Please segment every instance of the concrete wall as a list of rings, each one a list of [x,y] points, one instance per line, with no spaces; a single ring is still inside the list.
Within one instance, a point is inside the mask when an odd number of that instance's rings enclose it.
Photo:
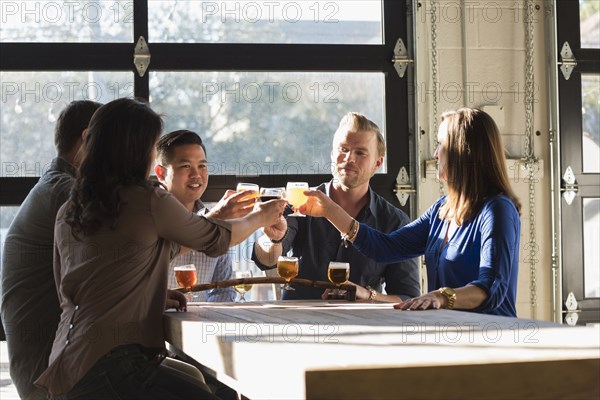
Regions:
[[[483,108],[492,114],[502,133],[509,160],[508,165],[513,187],[523,203],[521,221],[522,225],[517,306],[518,317],[552,320],[552,284],[550,220],[549,163],[546,68],[546,55],[544,31],[546,4],[541,0],[536,1],[533,19],[534,46],[533,61],[534,87],[533,131],[540,133],[533,136],[534,155],[538,160],[534,174],[534,207],[530,209],[528,176],[518,159],[525,157],[525,134],[526,118],[525,95],[526,63],[526,18],[523,0],[477,0],[461,2],[457,0],[438,0],[435,12],[437,23],[437,94],[438,100],[437,113],[465,106]],[[420,177],[418,213],[425,211],[440,194],[440,186],[435,177],[435,163],[427,163],[433,156],[432,138],[436,135],[433,100],[432,35],[432,2],[419,0],[420,6],[414,11],[417,48],[415,94],[418,113],[418,127],[421,132],[418,158],[423,172]],[[531,214],[534,218],[533,231],[535,238],[531,241],[530,228]],[[533,273],[529,261],[532,257],[535,261]],[[531,286],[535,275],[535,291]]]

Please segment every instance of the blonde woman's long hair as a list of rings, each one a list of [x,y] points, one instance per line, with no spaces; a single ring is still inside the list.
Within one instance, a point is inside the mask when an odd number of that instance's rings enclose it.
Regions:
[[[462,108],[457,111],[447,112],[441,115],[442,121],[448,121],[447,150],[447,163],[446,167],[448,194],[446,201],[440,209],[439,215],[441,219],[454,220],[459,226],[468,221],[473,220],[487,198],[501,194],[506,195],[514,204],[520,215],[521,204],[511,187],[508,176],[504,149],[498,128],[492,118],[486,113],[478,109]]]

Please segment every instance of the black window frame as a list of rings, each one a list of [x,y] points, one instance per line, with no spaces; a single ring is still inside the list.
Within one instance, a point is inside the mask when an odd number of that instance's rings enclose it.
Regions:
[[[399,77],[392,62],[394,47],[400,37],[406,42],[409,34],[409,15],[412,2],[408,0],[383,0],[383,45],[247,44],[165,43],[148,42],[152,57],[148,70],[142,78],[135,71],[132,60],[135,44],[141,35],[148,41],[148,2],[135,0],[134,5],[133,28],[133,43],[20,43],[10,42],[0,43],[0,71],[131,71],[134,75],[134,96],[149,99],[149,71],[214,71],[218,70],[271,71],[380,72],[385,75],[385,128],[387,148],[387,173],[375,175],[371,181],[372,188],[389,201],[401,207],[393,191],[400,168],[405,165],[410,175],[410,145],[413,132],[409,132],[409,110],[408,79]],[[40,177],[0,177],[0,206],[19,206]],[[263,186],[282,186],[287,181],[306,181],[313,185],[330,180],[332,176],[321,174],[300,175],[265,175],[253,177],[251,181]],[[227,175],[211,175],[211,184],[202,199],[206,201],[217,201],[226,189],[234,187],[236,182],[250,180],[243,176]],[[410,215],[410,202],[401,208]]]
[[[583,198],[598,197],[598,173],[585,173],[583,169],[582,146],[582,92],[581,88],[582,74],[600,74],[600,49],[581,48],[580,23],[580,6],[568,0],[557,0],[556,4],[558,52],[559,54],[564,43],[568,41],[577,63],[568,80],[563,77],[562,72],[558,71],[560,129],[561,175],[569,165],[573,169],[579,189],[577,195],[571,205],[567,205],[565,200],[561,197],[562,231],[563,294],[563,303],[571,291],[575,295],[581,312],[579,316],[578,324],[597,322],[600,314],[600,298],[586,298],[584,284],[583,223]]]

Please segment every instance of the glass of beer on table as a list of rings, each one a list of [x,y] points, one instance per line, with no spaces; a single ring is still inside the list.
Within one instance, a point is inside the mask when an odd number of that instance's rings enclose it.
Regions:
[[[252,283],[248,283],[242,282],[242,283],[235,285],[234,288],[240,295],[239,302],[246,302],[245,294],[250,291],[252,287]],[[243,279],[252,277],[252,271],[235,271],[235,279]]]
[[[293,213],[288,215],[289,216],[306,217],[298,212],[299,207],[303,205],[309,198],[303,193],[310,188],[309,187],[307,182],[288,182],[286,188],[286,198],[287,202],[291,205],[294,211]]]
[[[294,278],[298,275],[298,258],[294,257],[280,256],[277,262],[277,269],[278,275],[286,280],[286,282],[283,288],[285,290],[296,290],[289,285],[290,280]]]
[[[333,261],[329,263],[328,274],[329,281],[337,286],[333,291],[333,297],[335,298],[339,297],[339,286],[348,282],[349,278],[349,271],[350,267],[349,263],[345,262],[337,262]]]
[[[197,273],[196,268],[194,264],[188,264],[186,265],[178,266],[174,268],[176,281],[182,287],[188,290],[185,294],[186,299],[190,302],[193,298],[193,294],[190,291],[196,283],[197,279]]]

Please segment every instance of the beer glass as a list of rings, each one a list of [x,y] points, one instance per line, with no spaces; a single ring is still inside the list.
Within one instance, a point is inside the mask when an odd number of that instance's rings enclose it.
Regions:
[[[280,199],[284,197],[285,192],[285,188],[281,187],[273,188],[267,188],[263,187],[261,188],[260,189],[260,199],[263,203],[264,202],[275,199]]]
[[[176,281],[180,286],[185,288],[189,290],[196,284],[197,278],[197,273],[196,268],[194,264],[189,264],[185,265],[174,267]],[[184,294],[189,303],[193,298],[193,294],[189,291]]]
[[[298,275],[298,258],[294,257],[280,256],[277,262],[277,269],[278,275],[286,280],[286,282],[283,288],[285,290],[296,290],[289,285],[290,280]]]
[[[309,189],[308,183],[304,182],[288,182],[286,188],[286,198],[287,202],[291,205],[294,211],[293,213],[288,215],[289,216],[306,217],[298,212],[298,208],[305,203],[308,199],[304,192],[304,191]]]
[[[245,295],[246,293],[250,291],[252,287],[252,283],[240,283],[242,284],[235,285],[234,288],[240,295],[240,297],[239,302],[244,303],[242,302],[246,302]],[[252,271],[236,271],[235,273],[235,277],[236,279],[245,278],[251,278],[252,276]]]
[[[249,183],[238,183],[236,189],[237,192],[246,191],[246,190],[250,190],[254,193],[249,194],[249,195],[244,197],[242,200],[245,200],[253,198],[257,198],[259,195],[259,186],[255,184]]]
[[[339,295],[339,286],[348,282],[349,278],[349,270],[350,268],[349,263],[343,262],[335,262],[333,261],[329,263],[328,273],[328,277],[329,281],[337,286],[333,291],[334,298],[337,298]]]

